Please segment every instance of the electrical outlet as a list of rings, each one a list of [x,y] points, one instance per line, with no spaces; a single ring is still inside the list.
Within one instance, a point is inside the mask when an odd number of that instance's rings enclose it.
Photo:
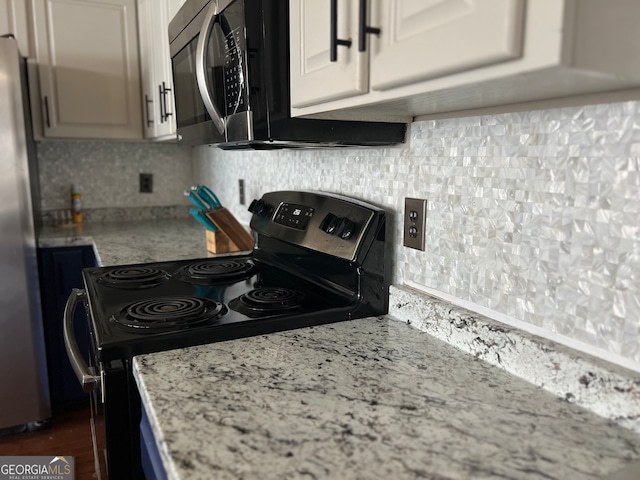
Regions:
[[[240,179],[238,180],[239,190],[239,203],[240,205],[244,205],[246,204],[245,197],[245,183],[244,179]]]
[[[427,199],[405,198],[404,223],[404,238],[403,245],[407,247],[425,251],[425,232],[427,208]]]
[[[151,174],[140,173],[139,178],[139,189],[140,193],[153,193],[153,175]]]

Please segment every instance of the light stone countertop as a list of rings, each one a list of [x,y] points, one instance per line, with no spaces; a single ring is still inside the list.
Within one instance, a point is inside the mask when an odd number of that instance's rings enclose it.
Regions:
[[[390,316],[353,321],[136,357],[135,374],[170,478],[288,478],[427,478],[434,479],[521,478],[596,479],[640,458],[640,376],[492,321],[405,287],[391,286]],[[163,219],[101,223],[42,229],[38,247],[93,245],[103,266],[208,257],[204,229],[192,219]]]
[[[201,258],[209,256],[206,246],[205,229],[192,218],[186,219],[169,219],[111,222],[52,227],[45,227],[41,232],[37,244],[40,248],[86,245],[94,245],[101,265],[108,266],[165,261]]]
[[[640,458],[640,436],[432,337],[388,316],[380,318],[369,318],[140,356],[134,359],[134,372],[169,479],[190,479],[397,479],[593,479],[617,471]]]
[[[569,403],[575,403],[640,435],[640,372],[598,358],[488,318],[407,286],[390,286],[389,315],[491,364],[546,390]]]

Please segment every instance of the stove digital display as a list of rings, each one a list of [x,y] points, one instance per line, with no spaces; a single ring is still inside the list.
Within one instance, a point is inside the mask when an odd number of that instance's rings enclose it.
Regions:
[[[305,230],[314,212],[314,208],[296,204],[282,203],[279,208],[274,218],[274,222],[283,225],[301,230]]]

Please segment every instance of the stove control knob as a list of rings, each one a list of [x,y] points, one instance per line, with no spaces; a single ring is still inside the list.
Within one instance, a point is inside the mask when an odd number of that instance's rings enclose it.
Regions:
[[[266,202],[261,199],[258,200],[254,199],[249,206],[248,209],[249,212],[259,215],[270,215],[273,211],[273,207]]]
[[[356,224],[352,221],[346,218],[341,218],[336,228],[336,235],[345,240],[346,240],[352,237],[356,229]]]
[[[340,220],[341,219],[332,213],[328,213],[320,223],[319,228],[325,232],[332,235],[336,233],[336,229]]]
[[[255,199],[253,200],[252,200],[248,208],[248,211],[252,213],[257,213],[257,208],[258,202],[262,201],[260,200]]]

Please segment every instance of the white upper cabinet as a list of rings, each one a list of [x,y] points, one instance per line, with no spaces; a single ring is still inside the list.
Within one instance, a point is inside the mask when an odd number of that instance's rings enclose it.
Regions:
[[[371,90],[384,90],[451,73],[519,57],[521,53],[521,46],[524,0],[292,0],[290,5],[292,53],[291,62],[292,107],[301,107],[362,94]]]
[[[142,87],[143,124],[146,138],[158,140],[175,140],[176,128],[173,85],[168,35],[168,25],[185,0],[138,0],[138,20],[140,40]]]
[[[33,0],[33,11],[35,50],[38,71],[41,102],[39,106],[41,110],[44,137],[57,138],[142,139],[142,134],[136,0]]]
[[[12,34],[16,39],[20,53],[23,57],[28,57],[32,55],[30,44],[28,24],[27,2],[24,0],[0,0],[0,35]]]
[[[290,16],[292,24],[291,35],[291,74],[292,106],[301,107],[361,94],[368,92],[368,55],[364,52],[358,52],[354,44],[357,32],[358,3],[347,0],[299,0],[290,2]],[[337,57],[337,61],[331,61],[331,1],[335,7],[334,24],[336,29],[334,53]],[[338,45],[337,40],[346,40],[351,42],[351,46]]]
[[[384,90],[432,78],[520,57],[523,20],[523,0],[397,0],[389,1],[369,0],[373,25],[380,25],[380,39],[375,42],[369,42],[371,46],[370,83],[373,90]]]
[[[615,90],[640,87],[640,29],[636,27],[640,12],[640,0],[291,0],[291,95],[293,115],[335,118],[403,118]],[[338,40],[336,61],[331,60],[332,38]],[[333,2],[337,15],[331,16]]]

